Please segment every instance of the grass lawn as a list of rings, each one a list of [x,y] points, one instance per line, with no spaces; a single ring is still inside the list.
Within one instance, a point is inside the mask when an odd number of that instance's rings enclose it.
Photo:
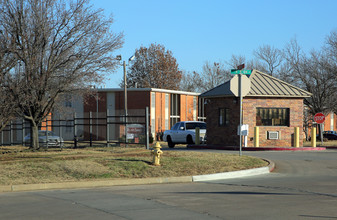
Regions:
[[[329,140],[323,141],[323,145],[322,142],[320,140],[316,140],[316,145],[317,147],[324,146],[324,147],[327,146],[337,146],[337,141],[335,140]],[[304,141],[303,144],[304,147],[309,147],[311,146],[311,142],[309,141]]]
[[[161,160],[161,166],[151,166],[152,156],[150,151],[143,148],[103,147],[97,147],[78,149],[72,149],[66,148],[61,151],[60,149],[50,149],[46,151],[30,152],[27,147],[17,146],[9,146],[7,147],[0,147],[0,185],[43,183],[52,183],[70,181],[77,181],[100,180],[118,178],[137,178],[160,177],[171,177],[188,176],[233,171],[260,167],[269,165],[266,161],[254,157],[214,153],[183,151],[164,151]]]

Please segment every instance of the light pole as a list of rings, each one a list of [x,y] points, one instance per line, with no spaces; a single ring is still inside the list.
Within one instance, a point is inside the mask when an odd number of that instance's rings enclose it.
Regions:
[[[129,115],[127,113],[127,83],[126,70],[126,66],[129,65],[129,62],[133,60],[134,60],[135,56],[134,54],[133,56],[131,56],[128,60],[128,64],[127,65],[125,61],[122,62],[124,63],[120,64],[123,66],[124,82],[124,110],[125,116]],[[122,57],[121,55],[117,55],[116,59],[120,61],[121,61]]]
[[[128,63],[127,65],[125,61],[120,65],[123,65],[124,81],[124,107],[125,121],[125,125],[127,125],[128,108],[127,107],[127,83],[126,70],[126,66],[129,65],[130,61],[131,61],[135,58],[135,54],[128,59]],[[126,127],[128,126],[125,126],[125,143],[127,143],[127,131]],[[121,55],[117,55],[116,59],[120,61],[121,61],[122,57]]]
[[[123,65],[124,81],[124,102],[125,118],[127,115],[127,83],[126,79],[127,81],[126,72],[126,63],[127,62],[123,61]]]

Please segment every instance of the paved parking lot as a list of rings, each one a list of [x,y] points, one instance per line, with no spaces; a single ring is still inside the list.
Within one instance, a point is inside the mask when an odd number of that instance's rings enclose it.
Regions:
[[[337,219],[337,150],[331,150],[315,152],[244,152],[244,155],[249,155],[271,159],[276,163],[276,168],[273,173],[258,176],[235,179],[210,181],[198,183],[157,184],[130,186],[118,186],[89,189],[57,190],[13,193],[0,193],[0,219],[132,219]],[[238,153],[225,151],[215,151],[219,153]]]

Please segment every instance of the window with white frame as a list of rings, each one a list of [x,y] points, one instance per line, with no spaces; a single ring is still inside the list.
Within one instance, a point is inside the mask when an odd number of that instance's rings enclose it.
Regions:
[[[155,99],[156,95],[153,91],[151,94],[151,108],[150,112],[151,118],[151,132],[153,136],[154,138],[155,136],[155,132],[156,124],[155,115],[156,117],[155,113],[155,109],[156,103]]]
[[[168,130],[169,128],[169,94],[165,94],[165,130]]]
[[[224,108],[220,108],[219,111],[219,126],[225,126],[229,124],[229,109]]]
[[[198,120],[201,121],[206,121],[206,116],[205,118],[204,109],[205,111],[204,107],[205,101],[204,103],[205,99],[203,98],[199,98],[198,107]]]
[[[176,123],[180,121],[180,95],[178,94],[171,94],[171,110],[170,121],[170,125],[172,126]]]
[[[197,119],[197,97],[193,97],[193,120],[196,121]]]
[[[330,126],[330,130],[334,130],[334,112],[331,112],[330,115],[330,119],[331,121]]]

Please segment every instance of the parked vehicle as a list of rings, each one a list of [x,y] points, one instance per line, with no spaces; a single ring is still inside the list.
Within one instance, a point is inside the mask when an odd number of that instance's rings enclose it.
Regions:
[[[323,131],[323,140],[337,140],[337,132],[335,131]],[[316,139],[318,140],[322,139],[320,137],[320,134],[317,134]]]
[[[164,131],[163,138],[164,141],[168,143],[169,148],[174,148],[175,144],[191,144],[195,143],[195,131],[196,127],[200,127],[200,143],[201,143],[205,142],[206,128],[206,124],[205,122],[195,121],[184,121],[176,123],[170,130],[168,130]]]
[[[337,140],[337,134],[335,133],[323,133],[323,139],[325,139],[325,138],[329,140]]]
[[[38,132],[39,143],[41,147],[63,147],[64,143],[64,142],[63,138],[60,137],[55,135],[52,131],[48,131],[40,130]],[[28,135],[24,137],[24,142],[26,146],[29,146],[31,141],[31,136],[29,133]]]
[[[323,134],[336,134],[337,136],[337,132],[335,131],[323,131]]]

